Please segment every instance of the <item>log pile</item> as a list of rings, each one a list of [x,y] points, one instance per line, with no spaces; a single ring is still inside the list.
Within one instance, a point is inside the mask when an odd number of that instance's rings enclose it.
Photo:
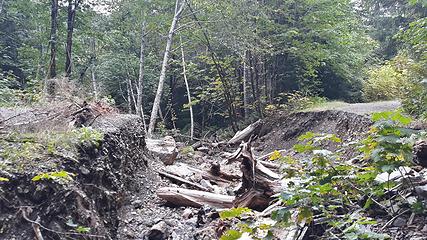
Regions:
[[[272,196],[281,191],[281,185],[279,179],[279,175],[263,165],[254,158],[251,148],[251,139],[247,142],[242,142],[238,150],[229,156],[227,163],[239,162],[242,175],[234,175],[221,171],[221,166],[217,163],[211,164],[211,167],[207,172],[184,164],[180,164],[175,167],[158,171],[160,175],[169,179],[177,183],[183,184],[195,190],[191,190],[183,188],[162,188],[157,191],[157,195],[161,198],[175,205],[182,206],[186,206],[199,207],[203,205],[219,208],[242,207],[246,207],[257,210],[263,210],[269,206]],[[229,196],[215,193],[211,193],[213,189],[191,181],[184,178],[192,175],[197,175],[215,185],[224,186],[240,181],[240,186],[235,192],[236,196]]]

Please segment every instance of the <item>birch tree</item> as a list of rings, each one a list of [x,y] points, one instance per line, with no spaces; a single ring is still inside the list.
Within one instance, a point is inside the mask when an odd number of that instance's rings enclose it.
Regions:
[[[175,12],[167,38],[167,42],[162,65],[158,86],[153,106],[151,113],[150,121],[148,131],[148,137],[151,137],[153,132],[155,128],[157,118],[160,107],[160,103],[163,91],[164,81],[165,83],[166,72],[168,65],[169,56],[171,49],[173,38],[175,31],[177,23],[178,22],[185,5],[186,0],[176,0],[175,8]]]
[[[191,95],[186,73],[186,67],[184,50],[182,42],[182,40],[180,37],[181,53],[182,57],[183,75],[185,83],[187,94],[189,108],[190,114],[190,136],[191,140],[193,140],[194,134],[194,120],[192,104]]]

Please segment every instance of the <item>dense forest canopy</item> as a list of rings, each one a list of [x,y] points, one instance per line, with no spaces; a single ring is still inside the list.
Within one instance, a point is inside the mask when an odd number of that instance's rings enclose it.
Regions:
[[[94,98],[113,103],[121,110],[139,114],[143,112],[148,121],[162,72],[165,74],[160,103],[160,117],[168,128],[187,129],[190,122],[189,107],[194,113],[196,128],[204,129],[208,126],[233,126],[241,120],[264,115],[268,109],[301,97],[317,99],[322,97],[353,102],[387,99],[401,97],[407,111],[417,116],[426,112],[426,89],[422,84],[426,75],[427,3],[423,0],[318,0],[255,1],[251,0],[221,1],[191,0],[172,1],[108,0],[99,1],[79,0],[0,0],[0,86],[0,105],[9,106],[34,103],[43,98],[48,80],[65,78],[89,99]],[[168,41],[171,49],[164,51]],[[188,86],[186,90],[183,66]],[[176,26],[170,26],[175,17]],[[186,96],[191,92],[191,99]]]

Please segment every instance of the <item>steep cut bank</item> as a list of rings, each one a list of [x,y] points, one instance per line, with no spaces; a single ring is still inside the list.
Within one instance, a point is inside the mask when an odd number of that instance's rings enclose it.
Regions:
[[[362,138],[372,124],[372,121],[366,116],[348,112],[332,110],[325,110],[327,111],[300,112],[289,114],[284,113],[273,116],[266,121],[260,131],[260,137],[257,141],[257,150],[262,153],[268,153],[275,150],[284,149],[290,149],[293,145],[297,143],[297,138],[301,135],[307,132],[324,133],[336,134],[339,137],[347,141],[357,140]]]
[[[45,156],[37,156],[33,158],[6,159],[7,146],[3,143],[11,141],[11,135],[2,135],[2,156],[0,168],[0,177],[4,178],[0,183],[0,239],[118,239],[120,225],[124,215],[123,207],[129,204],[129,200],[132,195],[143,194],[144,175],[147,170],[147,161],[143,129],[139,117],[132,115],[107,114],[96,118],[91,125],[98,132],[102,133],[102,139],[95,141],[85,141],[85,132],[76,145],[77,152],[73,152],[73,148],[58,152],[50,152]],[[31,145],[33,141],[26,132],[27,140],[20,138],[11,144],[21,144],[21,140]],[[39,180],[35,181],[34,176],[39,176]]]

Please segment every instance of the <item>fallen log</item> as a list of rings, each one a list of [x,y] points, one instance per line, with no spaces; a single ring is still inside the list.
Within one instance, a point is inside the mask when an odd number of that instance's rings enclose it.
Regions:
[[[210,171],[204,171],[190,166],[186,164],[181,163],[175,165],[166,167],[164,170],[166,172],[175,175],[179,175],[180,177],[184,177],[192,175],[200,175],[203,179],[208,180],[214,182],[218,185],[230,184],[233,181],[237,180],[241,178],[241,176],[237,175],[228,174],[220,170],[219,166],[215,166],[218,164],[212,164]]]
[[[181,188],[177,188],[165,187],[157,190],[157,195],[161,198],[174,205],[179,206],[200,207],[206,205],[216,208],[229,208],[233,207],[233,203],[234,197],[232,196],[211,193],[202,191],[192,190]]]
[[[203,191],[207,191],[208,193],[209,189],[207,188],[202,186],[202,185],[195,183],[194,183],[183,178],[166,172],[161,171],[157,171],[159,174],[160,175],[168,178],[176,182],[182,183],[195,188]]]
[[[263,124],[262,120],[259,120],[255,122],[249,125],[249,126],[242,130],[237,132],[233,137],[233,138],[228,141],[228,144],[233,145],[233,144],[237,144],[247,140],[253,135],[257,135],[255,134],[259,131]]]

